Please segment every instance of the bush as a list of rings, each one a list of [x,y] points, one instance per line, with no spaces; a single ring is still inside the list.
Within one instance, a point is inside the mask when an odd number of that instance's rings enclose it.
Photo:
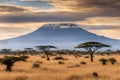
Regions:
[[[79,64],[75,64],[77,65],[67,66],[67,68],[71,68],[80,67],[80,65]]]
[[[79,63],[84,65],[87,64],[86,62],[82,61]]]
[[[98,78],[99,76],[97,72],[94,72],[92,73],[93,77]]]
[[[108,61],[110,61],[112,65],[113,65],[118,61],[114,58],[109,58]]]
[[[64,60],[64,58],[62,57],[55,57],[54,60]]]
[[[41,63],[37,61],[34,63],[33,64],[32,68],[39,68]]]
[[[103,64],[101,65],[106,65],[107,61],[107,59],[102,58],[98,60]]]
[[[66,64],[62,61],[57,62],[60,64]]]
[[[89,56],[85,56],[84,58],[89,58]]]
[[[12,68],[16,62],[21,61],[25,61],[27,59],[22,57],[17,57],[11,56],[13,57],[8,56],[7,57],[1,58],[0,59],[0,63],[4,65],[6,65],[6,71],[12,71]]]
[[[81,65],[77,64],[73,67],[81,67],[79,66]]]
[[[20,56],[19,58],[24,61],[25,61],[30,57],[28,56]]]

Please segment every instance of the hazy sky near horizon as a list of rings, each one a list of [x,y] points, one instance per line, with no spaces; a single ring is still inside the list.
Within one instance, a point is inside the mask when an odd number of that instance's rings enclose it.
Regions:
[[[64,23],[62,22],[69,23],[75,23],[79,25],[83,28],[99,35],[100,35],[117,39],[120,39],[120,0],[0,0],[0,39],[4,39],[14,37],[25,34],[31,32],[35,30],[41,26],[47,23]]]

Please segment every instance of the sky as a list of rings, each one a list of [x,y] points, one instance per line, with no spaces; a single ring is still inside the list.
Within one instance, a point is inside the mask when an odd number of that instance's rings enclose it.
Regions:
[[[37,29],[43,25],[45,24],[54,23],[74,23],[80,25],[80,27],[81,27],[91,32],[99,35],[108,37],[116,39],[120,39],[120,0],[0,0],[0,38],[1,40],[10,38],[22,35],[27,34]]]

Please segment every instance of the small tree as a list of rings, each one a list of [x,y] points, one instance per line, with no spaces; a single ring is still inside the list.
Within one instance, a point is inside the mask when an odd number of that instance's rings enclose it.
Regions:
[[[48,60],[50,60],[49,55],[49,51],[51,48],[55,48],[56,49],[58,47],[47,45],[45,46],[36,46],[36,48],[45,52],[47,59]]]
[[[0,63],[4,65],[6,65],[6,71],[12,71],[12,68],[15,63],[15,62],[22,61],[26,61],[27,58],[17,57],[3,57],[5,58],[0,58]]]
[[[109,58],[108,61],[110,61],[112,65],[113,65],[118,61],[114,58]]]
[[[74,48],[83,48],[88,51],[89,55],[90,53],[90,59],[92,63],[93,61],[93,56],[95,52],[104,47],[112,47],[109,45],[103,44],[99,42],[88,42],[80,44]]]
[[[12,49],[1,49],[2,53],[4,53],[6,57],[8,54],[9,52],[10,54],[11,50]]]
[[[25,48],[25,51],[28,53],[32,54],[33,50],[33,48]]]
[[[98,60],[104,65],[106,65],[107,61],[107,59],[102,58]]]

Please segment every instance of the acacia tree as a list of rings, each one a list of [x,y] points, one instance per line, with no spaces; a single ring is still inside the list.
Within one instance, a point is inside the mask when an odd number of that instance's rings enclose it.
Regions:
[[[49,45],[44,45],[46,46],[36,46],[37,49],[40,50],[44,51],[48,61],[49,60],[50,60],[49,56],[49,52],[51,48],[55,48],[56,50],[57,47]]]
[[[90,55],[90,61],[93,62],[93,56],[95,52],[104,47],[112,47],[109,45],[103,44],[99,42],[95,42],[91,41],[92,42],[87,42],[80,44],[74,48],[84,48],[86,51],[87,49],[87,51]]]
[[[11,52],[11,49],[1,49],[2,53],[6,54],[4,55],[7,56],[7,54]]]
[[[26,51],[31,54],[32,54],[33,50],[33,48],[25,48],[25,52]]]
[[[22,61],[27,61],[25,60],[29,57],[20,56],[22,57],[9,57],[7,56],[3,58],[0,58],[0,63],[4,65],[6,65],[6,71],[12,71],[12,68],[15,63],[15,62]]]

